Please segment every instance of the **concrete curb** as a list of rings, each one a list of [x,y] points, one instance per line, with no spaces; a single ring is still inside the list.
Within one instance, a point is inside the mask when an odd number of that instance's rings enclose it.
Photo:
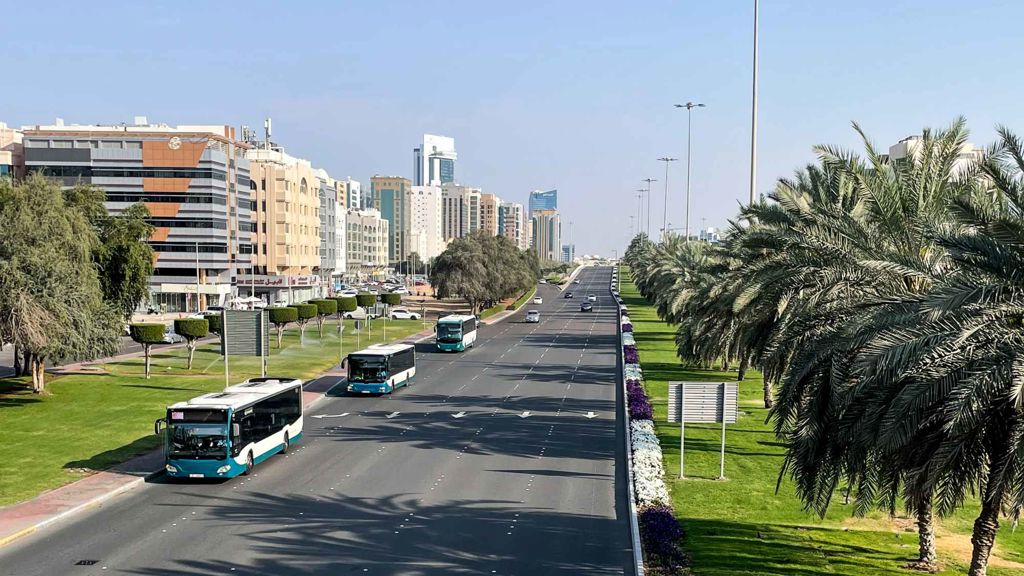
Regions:
[[[627,394],[625,383],[624,360],[622,356],[622,343],[621,307],[617,305],[616,311],[618,341],[616,347],[619,360],[619,376],[624,400],[621,408],[624,417],[626,460],[630,525],[633,545],[634,561],[637,576],[644,576],[645,570],[642,547],[640,536],[633,480],[631,438],[631,432],[628,407],[626,403]],[[613,267],[617,277],[619,273],[618,267]]]

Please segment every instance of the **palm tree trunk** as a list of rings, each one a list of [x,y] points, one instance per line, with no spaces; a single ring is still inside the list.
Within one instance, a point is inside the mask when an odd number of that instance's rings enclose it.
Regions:
[[[768,409],[772,408],[774,404],[773,389],[773,385],[771,379],[766,376],[763,376],[763,393],[764,397],[763,399],[764,407]]]
[[[916,569],[932,572],[937,571],[937,557],[931,496],[921,498],[916,507],[916,511],[919,542],[919,556],[913,566]]]
[[[990,469],[989,476],[980,513],[975,522],[971,540],[973,546],[971,564],[967,576],[986,576],[989,559],[999,525],[998,521],[1002,496],[1002,491],[996,486]],[[996,462],[1000,460],[994,458],[989,461]]]
[[[738,369],[737,381],[741,381],[745,379],[746,374],[748,366],[748,359],[745,353],[741,352],[739,353],[741,354]]]

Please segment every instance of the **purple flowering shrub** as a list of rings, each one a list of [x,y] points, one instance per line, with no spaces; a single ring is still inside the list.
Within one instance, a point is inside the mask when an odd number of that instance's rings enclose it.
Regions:
[[[631,420],[653,420],[653,407],[643,387],[638,380],[631,379],[626,381],[627,389],[627,399],[629,410]]]
[[[639,363],[639,359],[638,352],[635,345],[627,345],[623,347],[623,353],[624,363],[629,364],[635,364]]]
[[[671,508],[665,505],[654,505],[640,511],[638,519],[640,532],[643,548],[647,554],[649,563],[654,568],[660,569],[659,573],[666,574],[679,574],[686,566],[687,560],[681,549],[680,542],[684,535],[682,528],[673,514]]]
[[[633,328],[632,324],[623,324],[621,328],[622,332],[633,332]]]

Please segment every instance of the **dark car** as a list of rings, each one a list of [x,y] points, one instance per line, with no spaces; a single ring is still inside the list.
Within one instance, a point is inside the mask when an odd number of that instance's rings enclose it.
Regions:
[[[572,299],[573,297],[573,293],[571,292],[566,292],[564,296],[564,298],[568,299]]]
[[[589,312],[593,311],[593,306],[591,302],[586,301],[581,303],[580,310],[582,312]]]

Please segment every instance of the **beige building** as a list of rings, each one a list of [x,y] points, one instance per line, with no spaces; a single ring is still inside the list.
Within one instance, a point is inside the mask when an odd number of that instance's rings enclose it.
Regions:
[[[443,231],[444,240],[448,241],[468,235],[480,228],[480,216],[481,194],[480,189],[454,184],[445,184],[442,188],[442,209]]]
[[[10,128],[4,123],[0,123],[0,177],[10,177],[16,180],[19,180],[24,177],[24,170],[23,133],[19,130]]]
[[[279,149],[255,148],[247,151],[255,206],[253,219],[255,223],[256,267],[254,277],[238,279],[241,285],[252,284],[257,296],[272,304],[279,302],[295,303],[305,301],[319,295],[321,280],[317,272],[321,264],[320,184],[317,173],[308,161],[290,156]]]
[[[489,235],[496,236],[499,234],[499,210],[502,203],[501,199],[495,195],[490,193],[482,193],[480,197],[480,229],[484,231]]]
[[[407,227],[405,235],[409,255],[414,252],[418,254],[423,262],[439,255],[446,247],[443,235],[442,206],[442,189],[438,186],[413,186],[407,195],[408,215],[406,222]]]
[[[367,210],[349,210],[346,216],[347,237],[346,242],[346,277],[354,280],[381,279],[385,277],[389,266],[388,246],[389,224],[377,210],[369,209]]]
[[[533,246],[541,260],[561,261],[562,251],[560,232],[560,218],[557,210],[541,209],[543,210],[535,210],[532,216],[532,224]]]
[[[524,215],[524,209],[522,204],[511,202],[503,202],[499,205],[498,214],[498,234],[507,237],[519,248],[524,250],[529,248],[530,240],[530,236],[527,230],[527,221]]]
[[[372,176],[371,181],[371,207],[379,212],[381,217],[388,221],[390,233],[388,252],[390,264],[396,264],[405,260],[409,252],[408,241],[406,234],[409,229],[409,213],[408,194],[412,186],[411,182],[408,178],[395,176]]]

